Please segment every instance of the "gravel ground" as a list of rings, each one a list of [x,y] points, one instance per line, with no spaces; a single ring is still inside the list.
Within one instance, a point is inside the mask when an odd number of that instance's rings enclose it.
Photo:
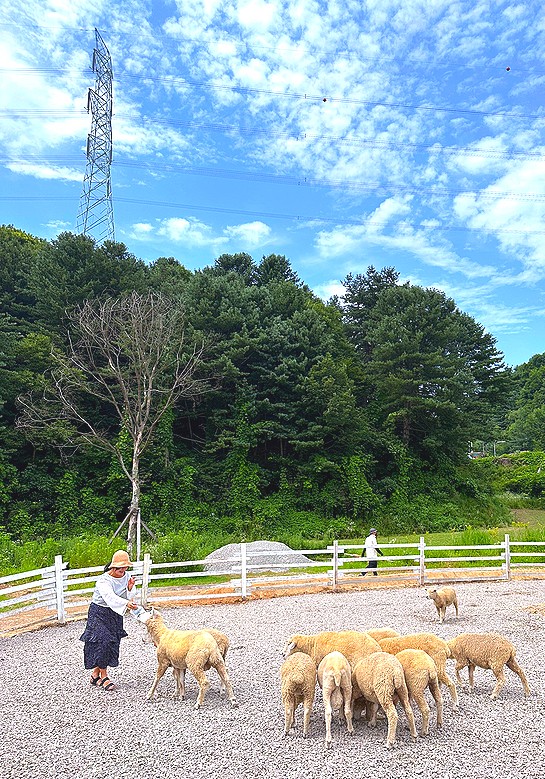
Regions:
[[[435,779],[513,779],[544,776],[545,744],[543,728],[545,663],[543,652],[544,616],[523,609],[544,602],[544,582],[535,580],[457,585],[461,614],[457,620],[449,607],[445,624],[438,624],[433,603],[425,598],[423,589],[372,589],[349,593],[304,595],[228,605],[164,609],[166,624],[178,628],[215,627],[227,633],[232,641],[227,665],[241,707],[235,708],[219,696],[216,672],[210,671],[212,685],[201,711],[192,708],[198,690],[194,679],[188,676],[186,702],[174,700],[174,683],[170,671],[160,682],[156,701],[145,699],[155,671],[155,647],[142,641],[146,629],[131,618],[124,620],[130,636],[122,641],[121,664],[113,675],[120,687],[114,694],[91,688],[82,661],[82,621],[1,640],[0,657],[3,683],[0,688],[0,778],[21,779],[26,777],[102,779],[106,776],[137,779],[172,777],[239,779],[321,779],[369,776],[407,778],[432,775]],[[533,694],[525,700],[519,678],[507,670],[507,682],[498,702],[489,699],[494,683],[492,672],[476,669],[473,695],[460,691],[460,712],[453,713],[448,692],[444,689],[444,728],[436,731],[433,704],[429,737],[412,742],[400,711],[397,743],[391,751],[385,748],[386,721],[380,721],[374,731],[358,720],[352,737],[335,717],[332,749],[325,751],[322,695],[317,692],[308,739],[301,738],[301,708],[292,734],[282,740],[283,717],[278,678],[282,647],[291,633],[338,629],[361,629],[389,625],[404,633],[430,630],[447,639],[461,632],[500,631],[516,644],[518,661],[526,673]],[[418,728],[421,715],[415,711]]]

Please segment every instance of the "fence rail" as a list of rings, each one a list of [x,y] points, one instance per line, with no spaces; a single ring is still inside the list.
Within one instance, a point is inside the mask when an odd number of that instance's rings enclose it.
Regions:
[[[281,589],[299,589],[315,585],[336,590],[363,583],[359,575],[365,572],[366,558],[361,555],[361,544],[343,544],[335,541],[324,549],[250,551],[247,544],[241,543],[237,554],[222,560],[195,560],[168,562],[154,562],[148,554],[133,567],[142,605],[148,606],[169,601],[181,602],[248,598],[262,590]],[[422,536],[418,543],[396,544],[380,544],[385,556],[380,558],[380,567],[372,572],[374,581],[409,581],[420,585],[471,580],[510,580],[514,567],[528,575],[545,576],[545,542],[511,541],[507,533],[503,540],[495,544],[463,546],[427,546]],[[104,570],[101,566],[70,569],[59,554],[51,566],[0,577],[0,635],[2,631],[2,621],[27,612],[43,612],[39,620],[18,620],[18,628],[23,629],[40,621],[53,621],[64,623],[73,614],[81,615],[91,598],[95,583]],[[263,562],[263,555],[283,558],[278,562]],[[286,562],[286,556],[294,555],[293,565]]]

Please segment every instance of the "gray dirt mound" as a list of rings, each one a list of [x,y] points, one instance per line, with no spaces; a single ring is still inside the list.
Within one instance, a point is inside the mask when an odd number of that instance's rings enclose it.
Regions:
[[[280,542],[263,540],[247,543],[247,566],[259,566],[249,570],[253,571],[283,571],[306,564],[312,560],[300,553],[292,551],[287,545]],[[233,573],[240,572],[240,562],[232,560],[232,558],[240,558],[240,544],[233,543],[222,547],[209,554],[205,559],[210,562],[205,565],[205,570],[226,573]],[[272,566],[276,566],[281,565],[280,569]]]

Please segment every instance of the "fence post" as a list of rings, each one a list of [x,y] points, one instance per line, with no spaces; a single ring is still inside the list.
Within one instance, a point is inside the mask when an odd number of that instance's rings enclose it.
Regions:
[[[333,572],[333,589],[337,588],[338,582],[338,552],[339,554],[338,545],[338,541],[334,539],[333,544],[333,552],[332,556]]]
[[[57,619],[59,623],[64,624],[66,620],[64,597],[63,563],[62,555],[56,555],[54,564],[55,570],[55,591],[56,601]]]
[[[511,578],[511,572],[510,549],[510,538],[509,534],[505,534],[505,569],[506,579],[509,581]]]
[[[241,583],[241,594],[242,598],[247,598],[247,545],[245,542],[241,542]]]
[[[142,583],[141,592],[141,602],[142,606],[147,607],[148,598],[149,590],[149,581],[151,566],[152,561],[149,553],[144,553],[143,564]]]
[[[419,542],[419,583],[422,587],[425,582],[425,541],[422,535]]]

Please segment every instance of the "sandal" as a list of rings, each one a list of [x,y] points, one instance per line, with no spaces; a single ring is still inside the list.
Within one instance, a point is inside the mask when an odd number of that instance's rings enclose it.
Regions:
[[[91,675],[90,680],[91,687],[92,686],[97,686],[101,678],[100,675],[96,676]]]
[[[97,686],[107,691],[113,691],[117,690],[117,685],[113,682],[106,676],[102,678],[98,683],[97,681]]]

